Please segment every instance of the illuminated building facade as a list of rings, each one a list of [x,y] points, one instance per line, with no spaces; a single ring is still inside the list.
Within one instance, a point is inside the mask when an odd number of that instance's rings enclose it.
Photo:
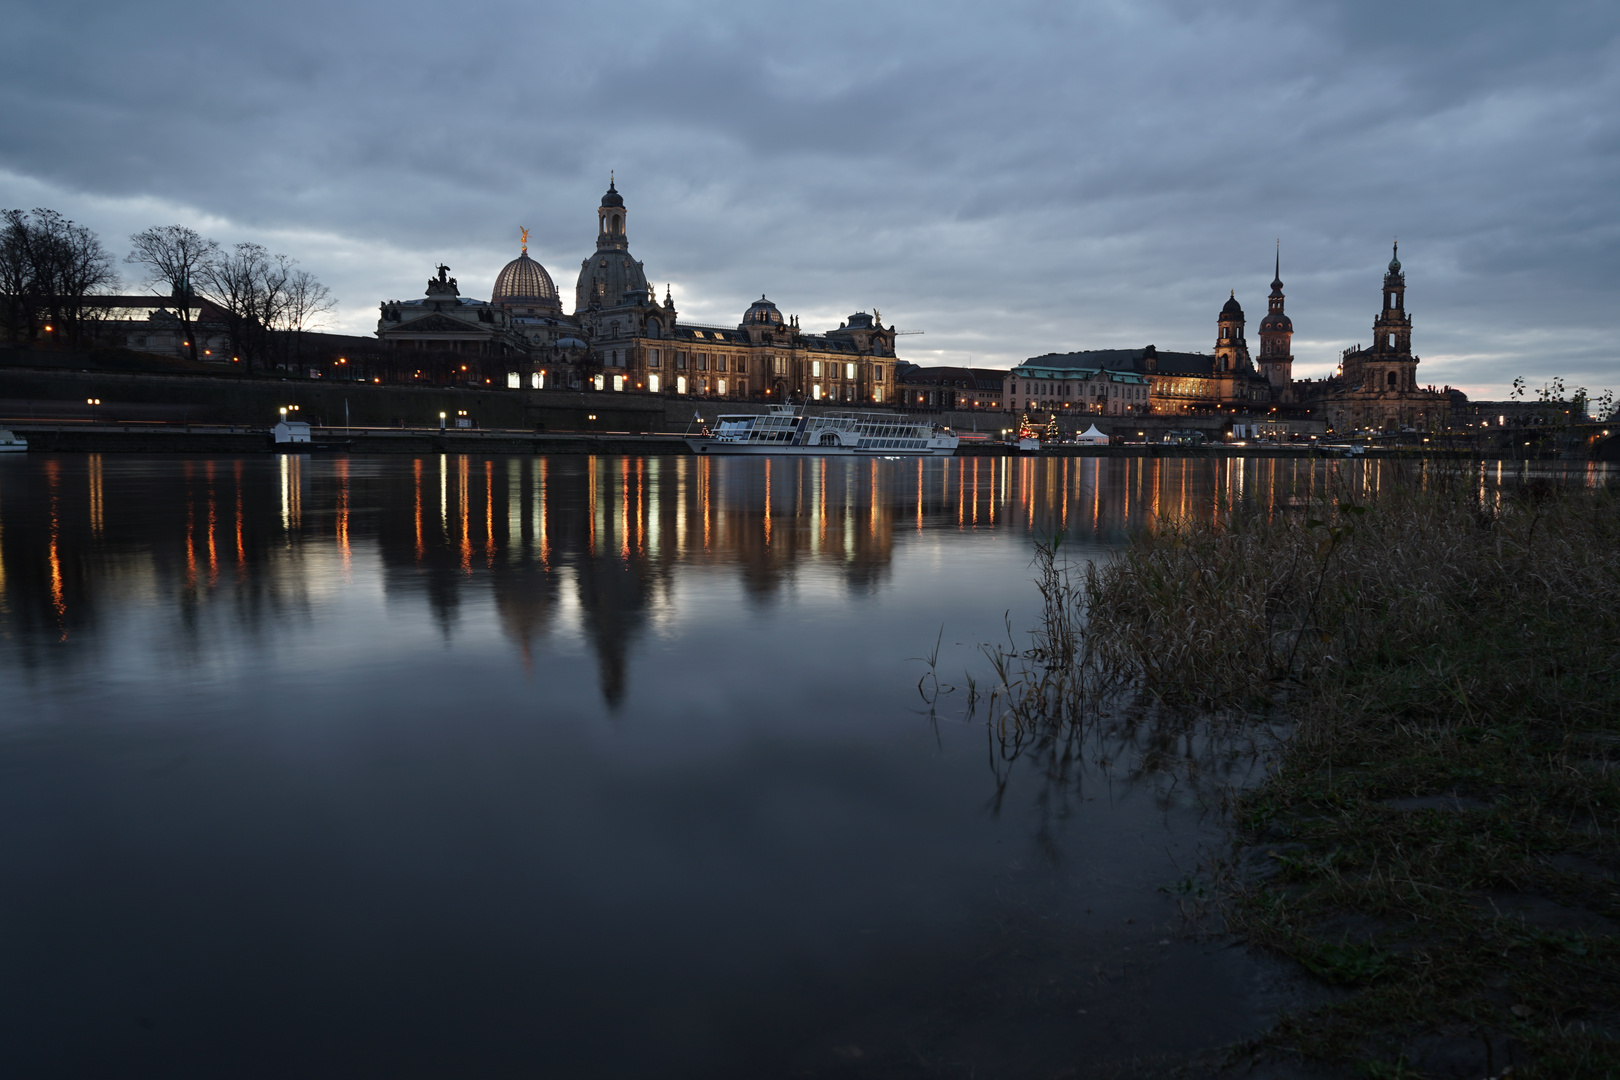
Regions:
[[[747,308],[736,327],[681,322],[668,286],[662,303],[628,247],[628,208],[612,180],[599,205],[596,249],[580,264],[572,313],[566,313],[550,273],[528,254],[526,230],[522,253],[499,272],[489,303],[462,299],[443,267],[424,300],[384,303],[377,336],[402,348],[443,349],[477,358],[464,381],[516,389],[572,388],[746,400],[881,404],[895,401],[895,331],[875,312],[857,312],[834,330],[809,334],[763,295]]]
[[[1254,409],[1283,394],[1253,365],[1245,336],[1245,314],[1234,293],[1218,313],[1216,345],[1212,353],[1160,352],[1153,344],[1141,349],[1090,350],[1031,358],[1007,373],[1003,398],[1005,411],[1020,412],[1030,409],[1116,415],[1188,412],[1212,412],[1224,408]]]

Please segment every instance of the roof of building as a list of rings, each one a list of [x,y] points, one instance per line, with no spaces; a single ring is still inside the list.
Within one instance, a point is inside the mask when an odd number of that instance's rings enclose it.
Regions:
[[[909,385],[936,386],[952,386],[989,391],[1000,391],[1006,371],[998,369],[980,369],[952,366],[939,366],[925,367],[907,363],[902,361],[896,365],[896,380]]]
[[[1221,312],[1222,316],[1233,315],[1240,317],[1243,315],[1243,310],[1240,304],[1235,299],[1235,289],[1231,295],[1228,301],[1224,304]]]
[[[541,264],[529,256],[525,250],[521,255],[504,266],[496,277],[490,303],[558,307],[559,296],[552,278]]]
[[[743,315],[742,321],[744,325],[752,324],[757,325],[782,326],[784,320],[777,306],[762,293],[760,299],[752,304]]]
[[[1151,346],[1146,349],[1116,349],[1090,350],[1061,354],[1050,354],[1029,358],[1014,371],[1033,366],[1052,369],[1097,369],[1143,373],[1148,371],[1146,357],[1151,349],[1154,362],[1153,373],[1163,375],[1207,376],[1213,374],[1215,357],[1207,354],[1160,351]]]

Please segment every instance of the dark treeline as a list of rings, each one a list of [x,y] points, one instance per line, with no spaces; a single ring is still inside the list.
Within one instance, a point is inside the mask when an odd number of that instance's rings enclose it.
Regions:
[[[31,214],[18,210],[0,210],[0,315],[8,341],[36,341],[43,333],[72,345],[83,345],[89,325],[105,317],[106,308],[97,306],[94,296],[110,292],[118,282],[113,259],[93,232],[52,210],[36,208]]]
[[[272,253],[261,245],[245,241],[227,247],[183,225],[153,227],[132,235],[125,263],[138,271],[138,286],[166,299],[182,329],[191,360],[199,360],[199,323],[227,340],[230,354],[245,370],[298,367],[306,351],[305,336],[336,304],[328,288],[289,255]],[[98,343],[97,327],[130,306],[115,297],[121,284],[114,259],[94,232],[51,209],[0,210],[0,338],[13,345],[83,347]]]

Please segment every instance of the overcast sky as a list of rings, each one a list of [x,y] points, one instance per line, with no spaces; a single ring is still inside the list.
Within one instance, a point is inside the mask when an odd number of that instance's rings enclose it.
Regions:
[[[371,333],[379,300],[419,296],[435,263],[450,263],[465,295],[485,296],[525,225],[570,308],[579,263],[594,247],[596,206],[612,168],[626,201],[631,250],[689,320],[732,325],[762,292],[813,331],[874,306],[903,332],[900,355],[915,362],[1005,366],[1048,351],[1109,347],[1211,350],[1217,313],[1232,289],[1248,312],[1253,346],[1279,238],[1299,376],[1329,374],[1341,349],[1368,341],[1392,236],[1399,233],[1421,381],[1499,397],[1515,375],[1620,389],[1620,3],[1370,0],[1336,3],[651,3],[309,2],[219,3],[0,0],[0,207],[52,207],[95,229],[120,257],[133,230],[180,221],[226,243],[250,239],[300,259],[340,298],[333,329]]]

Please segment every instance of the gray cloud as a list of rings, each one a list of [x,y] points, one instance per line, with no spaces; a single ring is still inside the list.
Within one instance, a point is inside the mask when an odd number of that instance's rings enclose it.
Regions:
[[[0,53],[0,205],[50,205],[99,230],[114,247],[144,225],[186,220],[224,241],[255,239],[295,255],[335,287],[343,329],[368,331],[378,299],[414,295],[433,261],[449,261],[468,290],[486,289],[524,226],[565,292],[594,238],[594,204],[612,167],[629,202],[632,249],[693,319],[729,323],[763,290],[812,328],[866,307],[926,336],[902,339],[912,360],[1003,365],[1048,350],[1128,344],[1208,349],[1222,292],[1235,288],[1253,316],[1262,310],[1274,239],[1280,237],[1302,371],[1325,374],[1342,348],[1367,339],[1390,235],[1401,234],[1424,378],[1498,395],[1514,374],[1620,388],[1613,295],[1620,281],[1615,190],[1620,190],[1620,11],[1601,3],[1192,3],[848,4],[319,4],[296,1],[272,6],[80,3],[8,7]]]

